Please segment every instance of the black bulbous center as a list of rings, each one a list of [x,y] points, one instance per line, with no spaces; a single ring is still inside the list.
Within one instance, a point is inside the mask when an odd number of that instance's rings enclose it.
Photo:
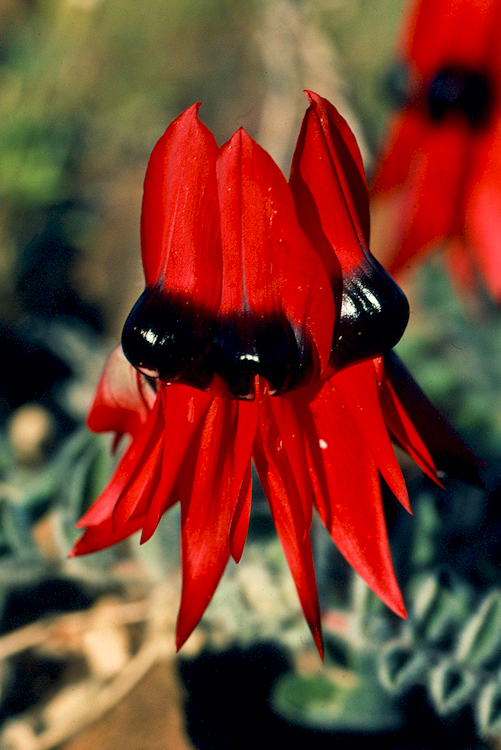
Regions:
[[[190,299],[181,294],[163,290],[160,286],[146,288],[132,309],[125,323],[122,333],[122,347],[125,355],[134,367],[148,375],[155,376],[166,382],[179,380],[192,383],[195,387],[204,388],[208,386],[213,375],[205,366],[206,357],[211,345],[215,322],[207,312],[196,307]]]
[[[464,116],[471,128],[478,129],[486,126],[492,113],[494,95],[492,83],[489,76],[481,71],[452,66],[442,68],[432,80],[428,93],[428,108],[431,119],[435,122],[440,122],[449,114],[456,112]]]
[[[213,366],[224,382],[231,394],[237,398],[250,399],[254,397],[254,376],[259,375],[266,379],[272,394],[282,393],[299,386],[308,378],[312,370],[312,362],[311,351],[304,337],[299,337],[299,343],[287,319],[278,315],[270,316],[261,316],[251,313],[234,313],[223,318],[219,321],[211,352]]]
[[[277,314],[260,316],[251,312],[236,311],[228,315],[218,317],[204,309],[198,309],[191,299],[181,294],[163,290],[161,286],[146,288],[130,312],[122,331],[122,346],[125,356],[133,366],[148,376],[167,382],[179,382],[204,390],[208,388],[215,374],[219,375],[229,393],[235,398],[248,400],[254,398],[254,380],[256,375],[266,378],[271,393],[282,393],[297,387],[307,381],[313,369],[313,356],[305,335],[294,331],[284,315]]]
[[[409,316],[409,305],[404,293],[382,266],[369,252],[364,250],[364,260],[352,274],[343,278],[343,283],[340,314],[334,331],[331,361],[336,368],[340,369],[360,361],[374,357],[393,348],[400,339],[407,325]]]

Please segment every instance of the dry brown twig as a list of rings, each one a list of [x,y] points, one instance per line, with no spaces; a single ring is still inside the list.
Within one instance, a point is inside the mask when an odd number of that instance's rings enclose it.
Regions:
[[[285,168],[291,157],[305,105],[303,90],[310,89],[330,100],[347,120],[354,132],[365,162],[369,157],[369,151],[357,118],[348,101],[348,87],[342,71],[342,60],[332,40],[322,28],[322,14],[326,9],[320,0],[309,0],[305,3],[294,0],[264,0],[261,9],[261,21],[255,34],[263,64],[266,90],[263,102],[257,141],[274,157],[281,168]]]
[[[5,659],[29,648],[33,648],[54,654],[80,654],[85,658],[88,674],[85,678],[64,687],[44,706],[13,720],[6,725],[0,736],[0,749],[5,750],[48,750],[59,745],[97,720],[120,702],[139,682],[157,662],[171,659],[174,654],[174,624],[172,601],[175,594],[166,587],[157,586],[146,600],[132,602],[122,602],[109,598],[101,600],[88,611],[62,615],[40,621],[0,638],[0,658]],[[135,654],[131,655],[131,640],[126,626],[144,623],[145,634],[141,645]]]

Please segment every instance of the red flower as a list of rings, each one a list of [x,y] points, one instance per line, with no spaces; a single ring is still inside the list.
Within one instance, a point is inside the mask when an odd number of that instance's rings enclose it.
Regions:
[[[411,266],[414,261],[438,245],[445,245],[450,271],[462,288],[475,288],[479,276],[496,301],[501,301],[501,255],[499,249],[501,225],[501,49],[498,40],[501,29],[501,2],[496,0],[418,0],[413,7],[401,44],[401,52],[407,76],[405,105],[392,124],[388,140],[376,170],[371,190],[374,206],[374,224],[378,231],[374,238],[373,250],[393,275]]]
[[[319,609],[309,532],[314,504],[340,551],[387,605],[404,617],[405,611],[392,566],[382,506],[379,471],[403,506],[409,507],[406,489],[390,440],[390,435],[437,481],[434,459],[412,422],[404,397],[405,389],[425,400],[419,408],[437,445],[460,459],[450,467],[478,481],[477,463],[452,430],[443,423],[410,378],[390,359],[385,367],[381,354],[398,341],[407,320],[406,299],[367,250],[368,218],[367,193],[360,156],[348,126],[328,102],[312,94],[294,157],[290,188],[272,159],[241,129],[219,150],[192,106],[171,125],[153,151],[146,175],[142,219],[142,252],[147,286],[125,324],[122,343],[133,369],[118,349],[110,356],[87,420],[91,430],[128,433],[132,439],[105,490],[78,524],[87,529],[71,553],[82,554],[107,547],[142,528],[142,543],[153,534],[163,513],[177,501],[181,504],[182,591],[177,633],[178,648],[195,627],[213,595],[231,553],[238,562],[243,551],[250,512],[252,458],[266,494],[303,609],[318,648],[322,650]]]

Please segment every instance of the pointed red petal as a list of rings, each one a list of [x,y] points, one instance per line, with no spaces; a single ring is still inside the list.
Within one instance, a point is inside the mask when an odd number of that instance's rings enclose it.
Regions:
[[[381,401],[387,425],[394,441],[405,451],[409,454],[429,477],[440,486],[444,487],[438,478],[436,467],[432,458],[414,426],[413,422],[409,417],[388,381],[385,381],[382,386]]]
[[[234,515],[232,519],[230,530],[230,552],[235,562],[239,562],[243,553],[249,524],[252,494],[252,476],[251,463],[249,462],[247,466]]]
[[[141,240],[143,264],[147,285],[155,285],[159,280],[171,292],[185,293],[196,307],[198,302],[207,309],[216,310],[220,294],[220,249],[210,230],[211,217],[215,217],[215,175],[214,168],[218,149],[214,137],[197,117],[198,103],[182,113],[169,127],[153,149],[146,172],[141,221]],[[206,215],[207,221],[201,220]]]
[[[123,527],[118,530],[114,530],[110,519],[105,520],[99,524],[89,527],[75,544],[69,553],[69,557],[79,556],[95,552],[114,545],[135,533],[141,528],[144,519],[143,516],[132,517]]]
[[[145,513],[153,495],[160,477],[164,424],[163,418],[159,418],[137,462],[129,476],[129,480],[120,495],[111,514],[113,528],[119,531],[121,527],[125,525],[131,517]]]
[[[394,611],[401,616],[405,616],[405,610],[392,564],[382,504],[379,474],[374,459],[346,403],[334,386],[335,378],[330,378],[315,395],[313,387],[299,390],[293,394],[299,419],[303,427],[308,455],[308,462],[316,506],[322,520],[339,550],[375,593]]]
[[[381,400],[384,417],[388,428],[397,441],[433,480],[439,484],[436,473],[436,467],[452,476],[479,487],[483,486],[479,471],[484,464],[478,459],[435,407],[430,402],[397,356],[393,352],[384,356],[384,374],[381,390]]]
[[[299,219],[307,234],[312,238],[311,231],[320,236],[320,230],[315,228],[320,219],[323,233],[334,250],[344,273],[348,273],[362,257],[360,246],[369,247],[369,207],[367,187],[361,156],[354,136],[348,125],[332,104],[312,92],[307,92],[310,104],[304,119],[292,163],[290,183],[298,209]],[[331,269],[333,251],[325,258],[320,243],[320,251],[326,268]]]
[[[118,463],[109,483],[93,504],[76,525],[80,528],[98,524],[111,517],[120,500],[125,506],[120,513],[123,523],[131,516],[141,495],[151,479],[151,472],[159,456],[159,446],[161,441],[164,424],[158,397],[140,434],[133,439]],[[144,470],[147,465],[148,471]]]
[[[134,439],[121,459],[108,485],[92,506],[76,525],[80,527],[99,527],[99,542],[104,547],[104,535],[111,528],[109,544],[125,530],[135,518],[140,517],[144,525],[142,541],[151,536],[165,510],[177,500],[176,485],[179,469],[209,407],[212,396],[188,387],[180,385],[167,386],[160,384],[158,398],[140,435]],[[176,425],[176,432],[166,429],[166,421]]]
[[[193,388],[182,385],[176,385],[166,386],[161,383],[160,388],[161,407],[166,424],[163,434],[161,469],[158,483],[150,500],[141,537],[141,543],[145,542],[153,535],[164,512],[172,504],[171,495],[183,462],[193,441],[197,442],[201,427],[212,402],[212,397],[208,394]],[[175,430],[169,429],[169,425],[175,426]]]
[[[240,129],[230,141],[221,148],[217,163],[218,192],[221,211],[221,228],[223,248],[223,287],[221,309],[222,315],[237,312],[269,316],[283,311],[296,333],[306,333],[317,349],[322,371],[326,367],[329,359],[334,321],[334,305],[328,278],[320,260],[299,226],[291,193],[284,176],[268,154]]]
[[[134,436],[146,421],[155,400],[155,392],[138,371],[133,368],[124,357],[121,347],[117,347],[109,356],[98,384],[87,418],[87,426],[94,432],[114,431],[120,435],[126,433]]]
[[[341,399],[350,410],[365,443],[370,450],[380,472],[395,496],[407,511],[411,512],[408,495],[404,479],[390,440],[382,412],[379,397],[378,377],[373,361],[367,361],[350,366],[338,373],[329,381],[335,388]]]
[[[220,301],[221,287],[221,251],[215,168],[217,147],[210,131],[198,120],[196,104],[174,121],[154,148],[146,171],[141,222],[141,238],[142,256],[147,286],[130,312],[122,332],[122,346],[128,360],[147,375],[153,375],[167,382],[186,382],[205,389],[210,383],[211,375],[204,367],[204,360],[213,338],[213,329]]]
[[[209,603],[226,566],[230,553],[229,537],[231,525],[244,481],[247,475],[257,418],[257,402],[246,402],[215,397],[206,418],[200,441],[196,451],[192,451],[187,460],[193,461],[192,476],[183,473],[180,483],[181,519],[182,590],[176,637],[177,648],[181,647],[196,625]]]
[[[140,515],[144,516],[154,494],[160,479],[162,452],[162,435],[155,432],[146,446],[124,489],[119,496],[111,515],[112,528],[118,532],[131,518]]]
[[[265,436],[266,443],[270,444],[271,425],[275,425],[278,432],[278,439],[274,439],[278,450],[285,452],[284,458],[291,468],[303,509],[305,530],[309,530],[311,526],[313,501],[302,433],[290,395],[286,393],[283,397],[267,399],[264,403],[271,404],[271,416],[264,408],[262,419],[266,419],[269,431]]]
[[[290,569],[293,577],[304,614],[319,652],[323,659],[323,647],[318,599],[309,531],[309,526],[306,525],[304,508],[305,498],[301,496],[287,455],[281,444],[281,437],[273,419],[274,411],[269,403],[271,397],[260,392],[259,424],[253,448],[253,459],[266,496],[270,505],[275,525]],[[308,499],[311,503],[311,495],[308,489]]]

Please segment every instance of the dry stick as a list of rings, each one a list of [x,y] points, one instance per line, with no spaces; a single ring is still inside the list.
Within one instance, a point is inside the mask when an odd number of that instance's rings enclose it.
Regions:
[[[310,89],[331,101],[346,119],[354,132],[365,162],[369,159],[369,152],[358,119],[349,104],[346,95],[348,87],[342,72],[343,63],[334,42],[322,28],[322,7],[319,0],[312,0],[308,3],[291,0],[263,0],[261,6],[261,20],[256,35],[263,64],[266,89],[263,101],[257,140],[270,153],[281,168],[287,171],[302,117],[307,103],[302,89]]]
[[[0,661],[1,661],[20,652],[40,645],[46,641],[54,631],[55,626],[76,625],[80,631],[84,631],[94,611],[93,609],[84,613],[80,612],[47,618],[26,626],[0,637]],[[148,602],[142,601],[117,604],[114,610],[114,623],[119,624],[132,624],[146,619]]]
[[[115,605],[113,609],[113,624],[129,624],[144,621],[150,613],[153,617],[150,627],[151,633],[141,647],[136,655],[132,657],[117,677],[102,687],[92,678],[86,681],[91,691],[95,686],[96,694],[92,701],[83,703],[81,711],[72,712],[71,717],[35,735],[28,718],[16,720],[6,727],[0,738],[0,747],[4,750],[48,750],[60,744],[99,719],[121,701],[138,683],[154,665],[157,661],[169,658],[173,653],[173,641],[171,632],[159,633],[154,623],[154,613],[148,600]],[[33,624],[0,638],[0,657],[5,658],[28,648],[40,645],[49,639],[55,628],[63,625],[76,626],[83,632],[89,624],[91,628],[95,609],[83,613],[73,613]],[[74,687],[82,686],[83,682]]]
[[[133,658],[127,664],[117,677],[99,691],[91,703],[86,702],[80,714],[76,713],[68,720],[48,729],[33,737],[33,742],[28,750],[48,750],[60,744],[99,719],[121,701],[141,680],[159,659],[165,658],[165,645],[163,637],[156,637],[147,641]],[[19,745],[9,745],[8,726],[4,734],[2,746],[6,750],[23,750]]]

